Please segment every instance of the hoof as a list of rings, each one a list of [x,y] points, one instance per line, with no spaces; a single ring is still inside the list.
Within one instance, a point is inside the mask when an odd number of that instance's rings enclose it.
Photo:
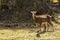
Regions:
[[[35,35],[38,37],[40,37],[40,35],[38,34]]]

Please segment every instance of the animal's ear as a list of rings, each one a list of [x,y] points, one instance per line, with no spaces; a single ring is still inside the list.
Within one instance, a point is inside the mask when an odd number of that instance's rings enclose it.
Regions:
[[[31,11],[31,13],[37,13],[37,11]]]

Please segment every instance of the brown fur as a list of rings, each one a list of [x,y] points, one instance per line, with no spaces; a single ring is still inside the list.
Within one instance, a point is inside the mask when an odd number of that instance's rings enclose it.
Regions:
[[[44,27],[46,32],[47,30],[48,32],[49,26],[53,27],[53,24],[51,22],[51,16],[49,14],[37,15],[35,14],[37,13],[32,13],[33,19],[36,25],[37,28],[38,26],[38,30],[42,31],[41,30],[41,28]],[[44,24],[46,27],[46,28],[43,26]]]

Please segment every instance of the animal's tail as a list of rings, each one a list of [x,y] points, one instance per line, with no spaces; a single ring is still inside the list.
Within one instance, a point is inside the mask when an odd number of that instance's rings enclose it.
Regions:
[[[58,22],[58,20],[53,17],[52,16],[52,21],[58,24],[60,24],[60,22]]]

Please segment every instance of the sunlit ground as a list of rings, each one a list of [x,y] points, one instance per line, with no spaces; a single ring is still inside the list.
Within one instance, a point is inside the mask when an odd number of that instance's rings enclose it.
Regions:
[[[60,30],[57,30],[53,32],[47,32],[43,34],[42,33],[38,39],[36,36],[36,32],[30,32],[29,29],[16,29],[16,30],[4,29],[5,30],[0,30],[0,40],[39,40],[37,39],[41,40],[39,39],[45,39],[56,40],[60,40]]]
[[[27,28],[15,29],[0,29],[0,40],[60,40],[60,26],[59,29],[54,31],[55,32],[46,32],[42,34],[41,33],[39,38],[36,36],[37,32],[36,33],[36,28]],[[58,24],[52,23],[55,24],[54,27],[57,27],[57,25]]]
[[[43,34],[40,34],[40,37],[38,39],[36,36],[37,33],[35,32],[37,30],[35,28],[27,29],[29,28],[24,28],[22,29],[0,29],[0,40],[60,40],[60,30],[56,30],[53,32],[47,32]],[[32,31],[33,29],[34,31]]]

